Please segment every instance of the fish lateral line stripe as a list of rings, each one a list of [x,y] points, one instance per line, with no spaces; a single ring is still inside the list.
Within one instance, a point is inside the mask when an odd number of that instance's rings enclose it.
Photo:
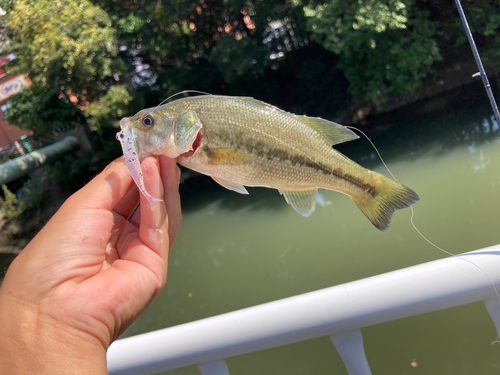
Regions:
[[[311,161],[309,158],[299,155],[292,155],[286,150],[275,148],[270,150],[264,141],[249,139],[241,143],[241,149],[250,154],[270,160],[278,160],[281,162],[290,161],[293,166],[306,167],[311,168],[318,172],[320,172],[327,176],[331,176],[343,180],[364,191],[374,197],[378,195],[376,187],[352,175],[344,173],[339,168],[333,169],[325,164]],[[243,138],[243,133],[239,136],[238,132],[230,135],[225,132],[211,133],[213,140],[214,136],[224,142],[231,144],[234,140]],[[210,155],[210,149],[204,150]]]
[[[378,194],[375,187],[352,175],[344,173],[339,168],[333,169],[323,163],[313,162],[304,156],[296,155],[290,155],[286,150],[278,149],[270,149],[266,150],[263,148],[257,147],[250,151],[255,151],[256,155],[261,157],[265,157],[270,160],[276,159],[280,161],[290,161],[293,166],[303,166],[311,168],[328,176],[334,176],[334,177],[345,181],[368,193],[373,197],[374,197]],[[260,146],[260,144],[264,145],[264,142],[258,141],[255,146]]]

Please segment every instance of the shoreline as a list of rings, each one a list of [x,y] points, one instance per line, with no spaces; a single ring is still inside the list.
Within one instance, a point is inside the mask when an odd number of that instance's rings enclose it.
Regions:
[[[352,104],[341,118],[340,123],[344,125],[351,125],[364,127],[370,121],[378,117],[390,116],[392,112],[395,113],[418,104],[421,105],[425,102],[430,102],[443,96],[448,97],[459,96],[468,90],[476,91],[477,85],[481,86],[487,101],[488,99],[480,76],[472,77],[479,70],[472,56],[466,60],[456,62],[450,65],[443,66],[436,74],[435,76],[427,81],[420,90],[413,94],[399,98],[395,98],[381,104],[370,103]],[[500,72],[489,65],[485,67],[494,94],[498,103],[500,92]]]

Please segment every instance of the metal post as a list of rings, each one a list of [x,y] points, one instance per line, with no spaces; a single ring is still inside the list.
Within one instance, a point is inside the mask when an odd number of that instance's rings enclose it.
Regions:
[[[496,299],[492,299],[485,301],[486,306],[489,313],[495,325],[497,332],[498,335],[500,335],[500,302],[498,298]]]
[[[210,362],[201,364],[198,365],[198,366],[203,375],[230,375],[228,367],[225,361],[226,360],[218,360]]]
[[[331,341],[340,355],[345,365],[349,375],[372,375],[364,349],[362,333],[360,329],[357,329],[352,331],[335,334],[330,336]]]
[[[482,80],[493,110],[497,122],[500,126],[500,115],[499,110],[494,97],[489,81],[482,63],[481,58],[478,51],[476,46],[469,26],[461,4],[460,0],[455,0],[456,4],[458,10],[468,39],[472,49],[473,54],[475,58]]]
[[[69,136],[63,140],[52,145],[38,150],[26,155],[17,158],[0,165],[0,184],[4,184],[13,181],[26,175],[43,165],[48,161],[75,149],[79,146],[78,140],[73,136]]]

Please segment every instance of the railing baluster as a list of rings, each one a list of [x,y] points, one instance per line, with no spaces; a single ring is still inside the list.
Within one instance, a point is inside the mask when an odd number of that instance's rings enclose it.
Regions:
[[[228,367],[225,361],[226,360],[218,360],[214,361],[201,364],[198,365],[199,368],[203,375],[230,375]]]
[[[347,332],[329,336],[333,344],[340,355],[345,365],[349,375],[370,375],[372,374],[365,354],[361,330],[355,330]]]
[[[500,338],[500,303],[497,297],[496,299],[492,299],[485,301],[486,307],[495,325],[497,332],[497,333]]]

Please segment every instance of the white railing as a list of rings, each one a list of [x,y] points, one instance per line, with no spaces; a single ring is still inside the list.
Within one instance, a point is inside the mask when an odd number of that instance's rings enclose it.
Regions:
[[[500,245],[464,254],[459,257],[451,257],[312,292],[228,313],[181,325],[119,340],[112,344],[108,351],[108,368],[110,374],[150,374],[197,364],[203,375],[228,375],[229,371],[224,359],[247,353],[326,336],[330,336],[332,342],[342,358],[350,375],[371,375],[364,351],[361,328],[408,317],[476,302],[484,301],[500,334],[500,305],[492,283],[500,291]],[[474,262],[481,270],[463,259]]]

